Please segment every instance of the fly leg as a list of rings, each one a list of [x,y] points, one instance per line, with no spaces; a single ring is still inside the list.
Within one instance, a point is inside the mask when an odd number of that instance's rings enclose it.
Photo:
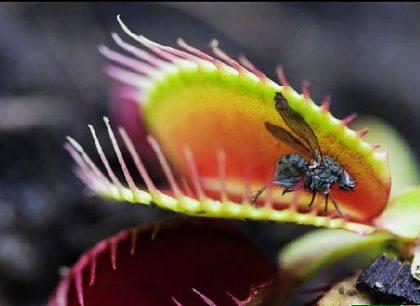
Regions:
[[[329,193],[325,193],[325,205],[324,210],[327,214],[328,209],[328,205],[329,195],[331,193],[327,192]]]
[[[315,199],[316,193],[316,191],[313,191],[312,193],[312,197],[310,202],[308,206],[310,208],[313,204]]]
[[[332,193],[331,195],[331,199],[335,208],[342,219],[343,217],[344,219],[344,215],[339,208],[339,207],[335,201],[332,196]]]
[[[295,190],[293,189],[292,189],[288,187],[287,188],[283,190],[282,195],[286,194],[287,193],[292,192]]]
[[[255,205],[257,200],[260,196],[265,190],[267,187],[271,185],[271,184],[267,185],[266,185],[259,189],[254,195],[253,197],[252,195],[251,202],[254,206]]]

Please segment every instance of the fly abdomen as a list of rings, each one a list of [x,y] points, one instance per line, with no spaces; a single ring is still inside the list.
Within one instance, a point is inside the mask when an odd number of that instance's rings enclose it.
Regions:
[[[302,176],[301,175],[308,169],[308,165],[302,156],[297,153],[292,153],[282,157],[277,163],[276,172],[276,179],[280,180],[285,178]]]
[[[307,163],[303,157],[297,153],[292,153],[282,157],[277,164],[275,176],[275,184],[287,188],[291,188],[301,179],[303,174],[307,171],[308,167]]]

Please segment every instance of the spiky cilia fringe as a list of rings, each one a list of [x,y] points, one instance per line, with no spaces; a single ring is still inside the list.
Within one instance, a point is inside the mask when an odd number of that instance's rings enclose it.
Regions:
[[[260,206],[252,205],[250,197],[241,203],[230,200],[225,188],[221,188],[220,200],[215,200],[206,195],[201,184],[203,179],[199,176],[192,152],[186,148],[185,155],[191,170],[193,182],[193,191],[189,188],[180,188],[179,182],[186,182],[182,177],[177,179],[174,175],[156,140],[151,136],[147,137],[149,142],[156,153],[161,166],[170,186],[170,192],[164,193],[156,188],[132,142],[123,128],[119,128],[119,133],[145,185],[145,189],[140,189],[134,182],[123,156],[108,119],[104,118],[110,139],[126,181],[126,185],[119,180],[111,167],[92,126],[89,126],[100,158],[106,170],[108,177],[95,165],[79,143],[70,137],[65,147],[74,159],[77,165],[75,172],[84,183],[95,193],[105,198],[133,203],[149,205],[156,205],[161,208],[193,216],[247,220],[269,221],[283,223],[294,223],[311,225],[330,228],[343,228],[361,234],[367,234],[372,232],[376,229],[368,225],[352,222],[330,215],[316,215],[318,211],[310,210],[302,212],[292,205],[288,208],[279,210],[274,208],[268,196],[265,203]],[[219,167],[223,173],[224,166],[223,153],[219,153]],[[223,187],[223,174],[220,180]]]

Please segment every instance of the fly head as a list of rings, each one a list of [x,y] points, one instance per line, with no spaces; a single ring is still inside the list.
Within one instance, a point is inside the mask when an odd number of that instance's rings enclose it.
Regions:
[[[356,183],[354,179],[344,170],[340,176],[339,179],[339,186],[340,190],[345,191],[350,191],[354,189]]]

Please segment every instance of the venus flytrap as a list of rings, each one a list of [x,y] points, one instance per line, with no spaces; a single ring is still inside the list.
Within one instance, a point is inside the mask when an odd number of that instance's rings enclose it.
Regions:
[[[334,118],[328,111],[329,100],[325,100],[320,108],[311,100],[308,86],[303,86],[303,94],[297,93],[289,84],[282,70],[278,69],[281,85],[277,85],[242,56],[240,63],[229,57],[213,42],[212,47],[215,57],[208,55],[179,39],[179,43],[186,51],[160,45],[130,31],[119,18],[123,31],[152,52],[147,52],[125,42],[117,34],[112,35],[117,44],[137,58],[131,58],[104,47],[99,48],[104,55],[125,68],[110,66],[107,71],[113,78],[135,87],[139,93],[139,107],[143,107],[143,118],[152,136],[149,137],[172,190],[167,195],[168,205],[160,197],[155,204],[193,215],[195,210],[185,209],[185,203],[193,203],[191,199],[199,200],[201,216],[236,218],[261,219],[260,207],[265,207],[264,219],[268,221],[299,223],[354,230],[360,233],[373,232],[370,221],[384,209],[389,193],[390,182],[385,152],[379,153],[374,151],[375,147],[365,143],[361,137],[367,133],[355,133],[346,126],[356,117],[352,115],[340,121]],[[239,206],[250,202],[251,192],[270,179],[276,160],[281,156],[294,150],[290,146],[272,139],[264,128],[263,121],[271,121],[287,129],[273,108],[273,95],[278,91],[282,93],[292,108],[307,121],[318,136],[321,147],[325,153],[332,156],[354,175],[358,183],[356,190],[348,194],[335,191],[335,197],[346,214],[346,220],[339,220],[334,210],[322,213],[320,199],[310,210],[306,206],[309,196],[304,192],[298,192],[292,196],[282,196],[279,189],[272,190],[257,207]],[[132,180],[110,126],[106,120],[110,137],[127,182],[134,189]],[[115,179],[97,140],[94,141],[113,185],[121,189],[123,184]],[[222,199],[222,206],[229,203],[230,210],[209,211],[205,208],[217,206],[207,204]],[[133,148],[127,148],[132,158],[139,160],[138,155]],[[144,181],[150,181],[144,166],[141,172]],[[237,191],[248,194],[238,202]],[[146,192],[155,193],[146,183]],[[105,188],[93,190],[102,195]],[[135,83],[131,77],[133,73],[137,73]],[[225,155],[223,159],[218,158],[220,151]],[[187,194],[187,190],[193,190],[194,195]],[[189,152],[189,158],[185,157],[185,149]],[[224,175],[220,177],[220,169],[224,169]],[[278,210],[283,211],[283,215],[274,212]],[[116,194],[105,191],[108,196]],[[129,140],[124,137],[126,147]],[[123,200],[120,195],[115,200]],[[146,200],[138,203],[148,204]],[[248,171],[252,176],[244,175]],[[219,213],[225,211],[226,215]]]
[[[96,166],[78,143],[70,137],[65,147],[76,162],[75,172],[95,194],[105,198],[138,204],[151,205],[187,215],[200,217],[264,221],[310,225],[332,229],[313,232],[292,243],[280,255],[281,270],[289,272],[299,267],[299,273],[293,276],[296,284],[304,281],[329,263],[363,250],[386,251],[390,242],[397,246],[396,253],[405,251],[420,238],[420,192],[416,189],[392,201],[388,209],[391,181],[387,151],[378,151],[379,146],[364,141],[368,131],[365,127],[355,131],[348,126],[357,118],[354,113],[340,121],[329,112],[330,98],[326,96],[319,107],[311,98],[308,84],[304,81],[301,94],[293,89],[281,68],[276,68],[279,84],[270,79],[242,55],[238,61],[230,57],[220,49],[217,42],[211,42],[212,56],[178,39],[179,49],[161,45],[134,33],[117,17],[122,29],[138,46],[128,43],[115,33],[111,36],[125,54],[100,46],[99,51],[112,62],[106,69],[107,74],[116,80],[130,86],[149,133],[148,137],[142,141],[153,149],[169,187],[164,189],[158,188],[152,180],[127,132],[122,127],[115,133],[108,119],[104,118],[107,131],[125,181],[121,182],[110,165],[92,126],[89,127],[106,174]],[[350,192],[341,192],[336,185],[332,191],[344,217],[331,208],[324,212],[323,201],[319,196],[309,208],[310,194],[301,189],[283,196],[281,188],[269,188],[257,203],[252,204],[252,195],[260,187],[273,179],[273,173],[276,162],[280,157],[296,151],[290,144],[276,140],[265,129],[264,122],[271,122],[292,133],[274,108],[274,95],[280,93],[294,112],[298,113],[316,134],[322,152],[337,161],[356,181],[356,187]],[[133,171],[138,171],[143,184],[136,183],[132,177]],[[323,240],[327,246],[321,255],[316,249]],[[133,160],[136,169],[127,169],[127,157]],[[211,299],[201,298],[209,305],[215,305]],[[175,297],[173,305],[183,305]],[[79,305],[84,305],[79,297]]]

